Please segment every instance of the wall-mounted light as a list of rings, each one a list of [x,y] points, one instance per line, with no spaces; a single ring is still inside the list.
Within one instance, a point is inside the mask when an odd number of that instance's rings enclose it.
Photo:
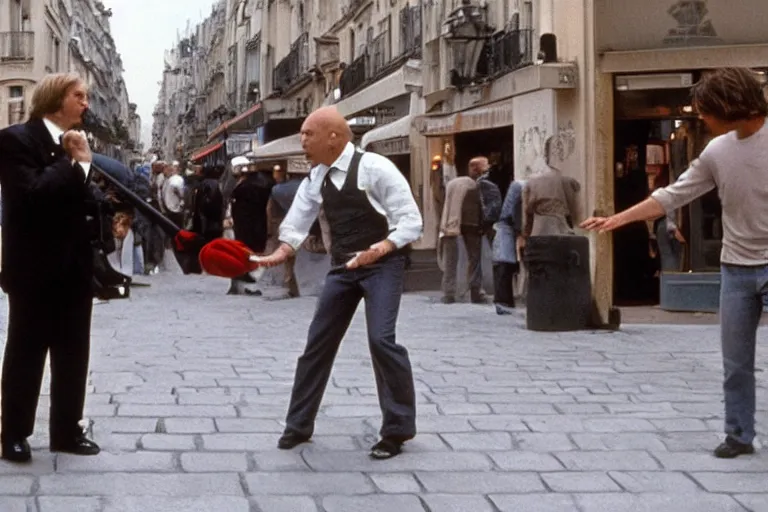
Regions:
[[[493,28],[488,25],[487,18],[487,6],[475,3],[471,0],[462,0],[461,5],[450,14],[444,24],[447,30],[445,38],[451,47],[453,57],[452,82],[460,86],[466,83],[470,83],[476,72],[479,61],[486,43],[493,32]]]

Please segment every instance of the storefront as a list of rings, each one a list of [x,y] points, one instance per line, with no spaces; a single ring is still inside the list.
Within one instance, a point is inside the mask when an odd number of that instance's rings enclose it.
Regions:
[[[227,159],[226,147],[223,141],[207,145],[194,151],[189,158],[190,162],[196,165],[201,165],[205,167],[222,166],[226,165]]]
[[[442,204],[441,188],[442,176],[440,172],[447,166],[454,167],[456,175],[467,175],[469,160],[476,156],[486,156],[494,167],[503,193],[511,180],[525,178],[543,164],[544,141],[554,135],[563,149],[560,159],[564,172],[571,173],[576,147],[573,121],[569,118],[576,84],[576,66],[570,62],[529,66],[509,73],[483,86],[427,101],[441,102],[449,113],[427,114],[416,119],[415,126],[419,133],[426,138],[428,154],[422,165],[428,169],[434,161],[439,163],[429,177],[430,200],[435,215],[429,222],[425,219],[425,238],[436,245]],[[443,91],[438,91],[432,95],[437,98]]]
[[[642,3],[599,0],[596,7],[596,50],[600,56],[600,71],[611,79],[610,101],[598,108],[598,118],[609,112],[613,123],[608,149],[612,192],[615,211],[620,211],[644,199],[653,189],[675,181],[712,138],[691,105],[690,89],[708,69],[730,66],[758,68],[768,65],[768,37],[760,20],[768,13],[768,5],[759,0],[747,0],[737,10],[724,0],[702,2],[651,0]],[[673,251],[663,251],[670,239],[657,223],[637,223],[613,234],[613,303],[617,305],[660,304],[663,309],[681,311],[717,311],[719,302],[719,260],[721,245],[720,203],[715,190],[677,212],[668,212],[681,230],[672,242]]]

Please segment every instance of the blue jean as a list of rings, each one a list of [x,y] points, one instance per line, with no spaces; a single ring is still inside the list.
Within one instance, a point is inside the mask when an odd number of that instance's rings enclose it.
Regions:
[[[286,424],[286,431],[309,438],[314,430],[314,425],[337,351],[361,300],[364,299],[368,341],[383,420],[380,432],[383,437],[395,437],[405,441],[415,436],[415,392],[411,365],[406,348],[396,343],[396,324],[400,306],[405,270],[405,256],[395,255],[383,261],[353,270],[333,270],[328,274],[311,323],[305,350],[298,360]]]
[[[742,443],[751,443],[755,436],[755,360],[757,331],[763,308],[763,301],[768,292],[768,266],[743,267],[722,264],[721,271],[720,314],[721,318],[721,337],[724,373],[725,421],[725,433]]]

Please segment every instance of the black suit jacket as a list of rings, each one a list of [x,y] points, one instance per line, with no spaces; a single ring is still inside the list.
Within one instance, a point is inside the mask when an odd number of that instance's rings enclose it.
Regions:
[[[7,293],[91,293],[93,277],[93,258],[90,229],[87,216],[93,214],[93,198],[82,167],[72,163],[59,144],[55,143],[42,120],[31,120],[26,123],[12,126],[0,131],[0,184],[2,188],[2,270],[0,274],[0,284]]]

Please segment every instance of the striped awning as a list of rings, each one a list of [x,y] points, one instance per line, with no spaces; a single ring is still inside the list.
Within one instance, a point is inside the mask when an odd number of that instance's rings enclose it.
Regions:
[[[194,152],[190,158],[191,161],[195,161],[201,159],[219,149],[223,146],[224,142],[217,142],[219,143],[212,144],[199,149]]]

